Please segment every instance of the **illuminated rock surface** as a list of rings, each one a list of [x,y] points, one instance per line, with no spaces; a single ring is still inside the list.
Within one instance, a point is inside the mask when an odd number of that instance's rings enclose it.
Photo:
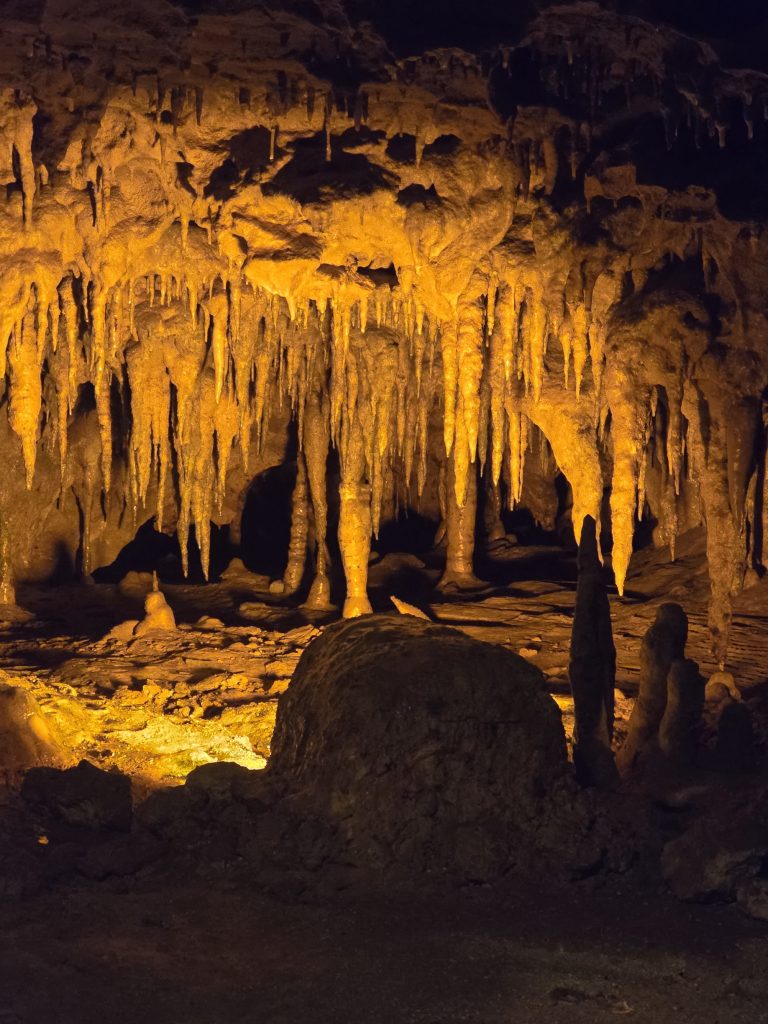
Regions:
[[[622,818],[622,802],[575,789],[560,737],[547,758],[547,723],[521,742],[531,756],[502,793],[491,752],[471,740],[484,799],[522,839],[511,846],[569,877],[625,867],[649,833],[667,844],[665,875],[681,898],[731,900],[765,917],[764,847],[747,820],[764,820],[768,590],[764,547],[768,301],[768,82],[763,54],[768,27],[723,45],[718,14],[705,5],[616,0],[610,12],[591,2],[447,5],[444,19],[420,4],[363,0],[131,0],[6,0],[0,7],[0,660],[0,893],[36,901],[2,928],[17,985],[7,1014],[29,1020],[148,1019],[157,990],[169,995],[165,1020],[367,1020],[372,991],[390,1020],[583,1021],[636,1012],[657,1024],[758,1019],[767,998],[742,932],[721,914],[716,943],[707,917],[656,902],[646,878],[613,874],[608,885],[641,886],[660,919],[622,898],[598,911],[591,896],[520,896],[493,927],[542,928],[531,947],[451,924],[436,934],[393,925],[382,975],[368,923],[325,916],[290,928],[253,890],[305,897],[351,890],[381,862],[411,878],[431,865],[467,885],[519,863],[484,831],[426,847],[408,786],[416,770],[404,743],[377,818],[364,788],[345,776],[339,750],[393,724],[372,710],[356,731],[346,728],[354,706],[324,707],[316,781],[281,789],[267,763],[278,701],[307,645],[333,620],[401,607],[505,648],[489,658],[534,664],[561,711],[570,755],[575,714],[567,673],[577,578],[572,553],[586,515],[596,522],[604,570],[592,559],[594,583],[607,586],[616,655],[613,749],[620,755],[646,659],[640,647],[661,605],[679,601],[689,621],[688,644],[672,675],[683,713],[666,717],[661,745],[689,749],[653,788],[655,830]],[[17,792],[20,772],[41,763],[70,770],[82,760],[130,779],[135,825],[117,838],[46,814]],[[567,813],[536,812],[508,792],[537,778],[554,802],[564,773]],[[466,765],[445,741],[446,794],[467,793]],[[281,970],[301,997],[291,1006],[252,975]],[[466,740],[473,697],[455,689],[453,706]],[[355,790],[355,808],[341,819],[328,802]],[[427,786],[453,839],[453,810]],[[441,628],[394,616],[387,630]],[[376,985],[387,972],[396,978],[382,1004]],[[89,929],[67,904],[74,885]],[[704,678],[708,678],[702,721],[692,736]],[[350,973],[367,991],[344,1000]],[[52,946],[77,946],[70,966]],[[82,965],[94,1000],[83,1000]],[[490,998],[488,978],[507,980]]]
[[[6,398],[0,427],[7,468],[0,518],[4,592],[12,596],[15,579],[46,577],[57,546],[87,573],[109,560],[152,515],[160,528],[177,529],[185,563],[190,525],[208,572],[211,522],[230,523],[261,451],[273,442],[273,413],[288,406],[299,427],[301,509],[310,498],[323,536],[322,461],[333,444],[341,461],[341,550],[349,591],[345,615],[365,613],[366,537],[390,505],[416,503],[437,460],[450,458],[449,507],[470,508],[478,462],[514,505],[524,492],[526,450],[539,447],[569,481],[575,534],[587,513],[598,519],[604,487],[610,488],[614,574],[623,590],[637,515],[655,518],[660,544],[703,519],[709,534],[710,621],[717,660],[726,659],[732,600],[748,566],[761,566],[762,471],[755,461],[768,334],[760,269],[765,264],[760,156],[768,81],[761,73],[724,71],[708,44],[582,3],[551,8],[529,23],[517,42],[477,56],[454,48],[397,61],[367,21],[354,25],[336,3],[315,23],[287,9],[189,14],[167,2],[84,7],[53,0],[3,23],[0,120],[7,199],[0,209],[1,342]],[[471,555],[451,513],[448,576],[471,574]],[[299,516],[285,581],[293,590],[305,532]],[[320,560],[316,600],[322,600],[326,569]]]

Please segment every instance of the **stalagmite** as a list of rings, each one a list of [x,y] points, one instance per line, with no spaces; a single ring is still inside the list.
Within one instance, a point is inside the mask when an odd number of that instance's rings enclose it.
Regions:
[[[165,632],[176,630],[175,617],[163,593],[159,590],[156,575],[153,582],[153,590],[146,596],[144,604],[145,616],[134,628],[133,635],[137,637],[142,637],[158,631]]]
[[[627,736],[617,755],[617,765],[622,775],[628,774],[640,766],[642,757],[656,740],[658,732],[667,704],[667,679],[672,663],[684,661],[688,629],[687,617],[681,607],[674,603],[666,603],[659,608],[654,623],[646,633],[640,648],[640,688],[630,717]]]
[[[667,677],[667,687],[666,706],[659,727],[658,737],[660,752],[673,764],[680,767],[689,767],[693,765],[696,755],[698,743],[698,730],[704,703],[705,679],[701,676],[697,663],[689,659],[679,659],[672,662]]]
[[[613,641],[610,612],[598,551],[595,519],[588,515],[583,522],[578,554],[578,579],[570,648],[569,676],[574,700],[575,727],[574,732],[574,760],[577,776],[583,784],[607,787],[619,781],[611,746],[613,730],[616,653]]]

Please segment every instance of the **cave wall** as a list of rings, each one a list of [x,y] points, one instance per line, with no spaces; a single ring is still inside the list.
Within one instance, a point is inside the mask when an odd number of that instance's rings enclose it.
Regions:
[[[6,473],[0,499],[0,553],[6,594],[16,579],[44,577],[58,550],[88,569],[111,558],[147,517],[178,531],[183,552],[192,524],[206,566],[210,523],[232,521],[252,474],[282,459],[291,417],[315,506],[321,504],[328,447],[340,453],[341,548],[351,592],[365,588],[365,536],[378,528],[382,508],[413,506],[448,459],[455,503],[464,504],[475,463],[517,503],[523,497],[526,454],[535,435],[571,485],[575,534],[586,514],[599,519],[604,490],[610,488],[613,573],[623,590],[638,513],[654,518],[660,543],[702,520],[707,524],[715,653],[725,658],[731,602],[748,566],[762,566],[763,397],[767,351],[768,77],[759,72],[724,70],[708,43],[582,2],[552,7],[532,19],[513,40],[475,54],[451,47],[398,58],[367,21],[354,21],[339,2],[310,17],[292,5],[220,4],[214,14],[166,3],[49,2],[9,8],[0,29],[0,375],[0,444]]]

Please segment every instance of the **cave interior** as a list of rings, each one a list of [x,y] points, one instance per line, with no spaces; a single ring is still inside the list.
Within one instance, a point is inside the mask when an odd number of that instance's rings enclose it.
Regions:
[[[768,988],[759,968],[768,895],[768,15],[752,1],[719,2],[412,0],[4,0],[0,5],[0,901],[7,909],[8,1021],[383,1021],[584,1022],[624,1013],[655,1023],[768,1021]],[[266,921],[276,952],[251,977],[252,918]],[[206,938],[224,968],[199,976]],[[119,993],[112,1018],[99,1015],[106,992]],[[528,958],[514,979],[505,956]]]

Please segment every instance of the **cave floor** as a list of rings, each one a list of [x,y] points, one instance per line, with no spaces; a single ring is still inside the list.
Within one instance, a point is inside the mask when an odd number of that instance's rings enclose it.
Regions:
[[[581,1024],[624,1017],[653,1024],[757,1024],[768,1019],[767,932],[732,907],[682,905],[652,885],[622,882],[623,892],[591,879],[557,891],[465,889],[443,898],[335,899],[308,903],[264,895],[241,873],[196,864],[194,875],[181,870],[93,882],[75,880],[0,904],[0,1024],[240,1024],[402,1024]],[[110,630],[141,614],[142,580],[124,585],[22,590],[19,603],[35,617],[5,624],[0,638],[0,669],[6,681],[29,688],[44,710],[54,713],[67,754],[131,773],[136,799],[155,785],[179,783],[194,765],[211,760],[233,760],[257,768],[267,756],[276,702],[305,646],[332,615],[314,616],[275,600],[262,580],[245,576],[205,587],[163,586],[180,626],[177,632],[128,641]],[[576,580],[573,558],[554,548],[500,547],[483,567],[492,584],[475,594],[434,594],[435,568],[420,568],[411,556],[389,556],[371,568],[372,597],[376,610],[386,610],[392,593],[476,637],[506,645],[541,666],[570,726],[566,663]],[[700,536],[684,537],[678,561],[671,567],[659,551],[636,557],[625,599],[611,598],[618,659],[618,735],[626,721],[636,683],[638,643],[662,601],[679,600],[691,622],[689,652],[710,672],[705,624],[707,587]],[[768,582],[745,590],[736,608],[730,669],[763,730],[768,651]]]
[[[118,624],[140,618],[149,578],[131,577],[122,584],[21,590],[19,603],[33,614],[29,621],[10,621],[0,626],[0,671],[7,682],[27,688],[57,724],[62,745],[72,758],[85,757],[104,767],[116,766],[132,776],[136,790],[181,782],[191,769],[210,760],[232,760],[252,768],[262,767],[267,757],[278,696],[286,687],[303,648],[336,613],[311,613],[268,592],[269,579],[242,571],[209,586],[162,586],[179,624],[178,631],[132,638]],[[371,595],[375,610],[392,611],[391,594],[410,602],[440,622],[462,629],[473,637],[507,646],[540,666],[562,711],[567,734],[573,721],[568,682],[568,655],[576,576],[573,556],[561,548],[509,546],[501,542],[479,566],[489,584],[477,592],[440,593],[433,588],[440,570],[408,554],[388,554],[370,566]],[[642,552],[634,558],[624,598],[611,597],[617,660],[617,740],[621,741],[637,684],[639,644],[662,601],[675,600],[683,603],[690,620],[688,652],[708,675],[716,668],[709,655],[706,622],[707,583],[702,534],[698,531],[681,538],[676,563],[670,564],[664,551]],[[729,669],[750,705],[759,739],[768,740],[768,578],[747,589],[738,600],[732,631]]]
[[[486,890],[471,890],[440,900],[398,898],[305,904],[258,895],[245,880],[212,879],[204,884],[176,877],[161,885],[123,881],[119,887],[57,891],[0,909],[0,1019],[5,1024],[353,1024],[590,1024],[622,1018],[649,1024],[760,1024],[768,1019],[768,977],[764,969],[768,936],[764,925],[749,921],[732,908],[682,905],[661,894],[641,897],[573,887],[566,893],[520,892],[500,900]]]

